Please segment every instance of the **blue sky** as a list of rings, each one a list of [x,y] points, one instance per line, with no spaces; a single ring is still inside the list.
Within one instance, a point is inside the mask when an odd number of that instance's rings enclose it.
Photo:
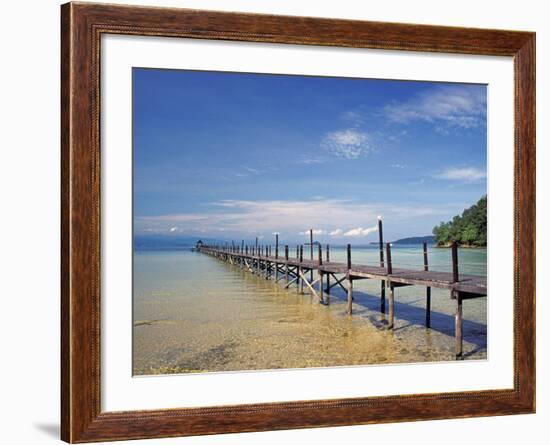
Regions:
[[[459,213],[486,193],[486,87],[482,85],[360,79],[145,69],[134,68],[133,72],[134,166],[134,228],[136,234],[163,234],[236,239],[271,238],[276,231],[288,242],[304,239],[303,233],[312,228],[319,240],[336,244],[349,242],[360,243],[376,240],[375,228],[378,216],[383,217],[386,240],[430,234],[434,225]]]

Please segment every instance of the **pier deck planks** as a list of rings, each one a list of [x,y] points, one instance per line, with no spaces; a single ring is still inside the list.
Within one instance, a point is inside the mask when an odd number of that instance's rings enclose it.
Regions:
[[[453,274],[449,272],[414,270],[394,268],[391,274],[387,274],[387,269],[382,267],[356,264],[352,264],[349,274],[353,277],[385,280],[391,283],[425,286],[453,290],[483,297],[487,295],[487,281],[485,277],[461,274],[458,282],[453,282]],[[280,257],[250,255],[213,249],[203,248],[203,251],[251,259],[258,261],[265,261],[277,264],[297,266],[310,270],[319,270],[324,273],[347,274],[348,270],[346,263],[324,262],[320,266],[318,261],[305,259],[301,262],[296,258],[285,259]]]

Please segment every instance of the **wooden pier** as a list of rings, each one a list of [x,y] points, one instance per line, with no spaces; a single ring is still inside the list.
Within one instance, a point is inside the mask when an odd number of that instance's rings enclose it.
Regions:
[[[257,238],[255,244],[250,246],[242,242],[215,246],[201,245],[196,250],[240,267],[250,272],[278,282],[283,281],[285,289],[295,285],[297,293],[304,293],[305,288],[318,299],[321,304],[330,304],[330,290],[337,286],[343,289],[347,295],[347,313],[352,315],[353,289],[354,281],[364,279],[381,280],[381,296],[380,309],[382,313],[386,313],[386,290],[390,291],[387,297],[388,314],[387,329],[393,329],[395,313],[395,289],[405,286],[417,285],[426,287],[426,327],[430,328],[431,288],[448,289],[450,298],[455,301],[455,354],[457,359],[462,359],[462,306],[464,300],[487,296],[487,278],[479,276],[459,274],[458,253],[457,243],[453,243],[451,250],[452,272],[429,271],[427,247],[424,242],[422,270],[393,268],[390,243],[382,243],[382,229],[380,220],[379,225],[379,240],[380,260],[377,266],[352,263],[351,244],[347,245],[346,263],[342,263],[330,261],[330,246],[326,244],[324,256],[321,244],[317,244],[317,249],[313,248],[313,239],[310,232],[310,259],[305,259],[303,255],[304,246],[299,244],[291,257],[288,244],[280,253],[278,235],[276,235],[274,253],[270,246],[259,245]]]

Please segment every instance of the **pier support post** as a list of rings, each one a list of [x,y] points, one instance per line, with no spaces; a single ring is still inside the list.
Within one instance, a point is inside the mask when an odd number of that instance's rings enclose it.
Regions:
[[[327,294],[330,294],[330,288],[331,290],[330,281],[330,274],[327,274],[326,281],[327,281],[326,290]],[[330,259],[330,251],[329,244],[327,244],[326,247],[326,263],[329,263]],[[328,298],[327,300],[327,305],[328,303]]]
[[[314,260],[313,245],[313,229],[310,229],[310,260],[312,261]],[[310,274],[310,281],[313,282],[313,269],[311,269]]]
[[[348,268],[347,277],[348,281],[347,304],[347,312],[350,316],[352,313],[353,289],[353,281],[351,275],[351,245],[347,243],[347,270]]]
[[[303,269],[301,265],[303,261],[303,245],[300,245],[299,256],[299,262],[300,264],[298,270],[298,275],[299,277],[304,274],[303,273]],[[304,285],[303,278],[299,278],[299,293],[302,294],[304,293]]]
[[[318,246],[318,262],[319,270],[318,268],[319,280],[319,303],[323,304],[324,303],[323,286],[323,281],[324,275],[322,271],[321,272],[321,267],[323,263],[322,256],[322,247],[320,243]]]
[[[275,236],[275,264],[274,262],[275,270],[275,279],[276,283],[278,281],[279,269],[278,259],[279,241],[279,237],[277,233]]]
[[[455,324],[455,356],[457,360],[463,359],[463,319],[462,298],[459,292],[455,291],[451,291],[451,296],[455,299],[456,303]]]
[[[379,249],[380,267],[383,268],[385,267],[384,262],[384,256],[383,233],[383,226],[382,219],[379,215],[378,220],[379,244]],[[386,284],[383,279],[381,282],[381,291],[380,312],[385,313],[386,300],[385,295]]]
[[[428,329],[431,324],[431,287],[426,287],[426,313],[425,324]],[[427,243],[424,241],[423,246],[424,272],[429,270],[428,261]]]
[[[386,310],[386,297],[385,295],[386,283],[383,279],[381,282],[381,295],[380,300],[381,298],[380,305],[380,312],[383,314],[385,314]]]
[[[319,303],[324,304],[324,288],[323,290],[324,282],[324,275],[322,271],[319,271]]]
[[[394,288],[390,281],[389,286],[390,290],[389,301],[388,326],[388,329],[393,329],[394,327],[394,295]]]
[[[285,245],[285,282],[287,285],[289,281],[288,274],[289,270],[288,263],[289,256],[288,249],[288,245]]]
[[[427,287],[426,290],[426,315],[425,324],[427,328],[431,328],[431,287]]]
[[[458,282],[459,280],[458,257],[458,245],[456,241],[453,241],[452,246],[452,264],[453,282]]]
[[[347,311],[348,315],[352,315],[352,311],[353,293],[353,281],[350,276],[348,271],[348,279],[347,300]]]

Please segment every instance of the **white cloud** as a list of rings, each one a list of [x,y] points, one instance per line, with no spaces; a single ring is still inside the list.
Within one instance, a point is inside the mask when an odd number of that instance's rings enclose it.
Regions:
[[[444,124],[450,127],[456,127],[464,129],[484,126],[486,121],[486,90],[484,86],[472,85],[470,86],[442,86],[420,93],[413,98],[405,102],[388,104],[384,109],[386,116],[391,120],[396,122],[405,123],[416,121],[423,121]],[[439,125],[435,128],[442,134],[449,133]]]
[[[317,235],[317,236],[321,235],[325,235],[327,234],[326,230],[318,229],[312,229],[312,231],[313,235]],[[300,235],[308,235],[310,234],[310,230],[306,230],[298,233]]]
[[[349,110],[351,111],[346,111],[341,114],[341,118],[346,121],[350,122],[356,126],[362,125],[365,121],[365,120],[362,113],[355,111]]]
[[[262,172],[259,170],[251,167],[245,166],[243,166],[244,169],[250,173],[255,174],[253,175],[258,175]]]
[[[223,229],[226,233],[237,233],[249,236],[277,232],[293,234],[304,231],[304,223],[321,231],[330,236],[346,236],[346,229],[339,228],[344,220],[350,228],[361,228],[376,221],[377,215],[383,214],[387,220],[398,221],[404,224],[411,220],[431,215],[446,216],[457,204],[438,207],[426,207],[410,205],[393,205],[385,203],[366,203],[343,199],[326,199],[322,200],[262,200],[258,201],[240,200],[228,200],[205,203],[203,212],[136,217],[136,231],[143,231],[147,229],[166,232],[171,227],[178,226],[178,233],[198,233],[199,229],[213,234]]]
[[[297,162],[300,164],[312,165],[317,164],[322,164],[326,162],[327,162],[327,160],[322,158],[318,158],[313,157],[309,158],[305,158]]]
[[[179,229],[176,227],[172,227],[169,229],[169,233],[170,232],[172,233],[177,231]]]
[[[348,130],[336,131],[327,133],[323,139],[321,145],[327,150],[335,156],[347,159],[356,159],[370,152],[371,148],[369,141],[369,136],[365,133],[355,129],[346,129]]]
[[[369,228],[364,228],[360,227],[353,229],[349,230],[343,234],[345,235],[343,236],[356,237],[361,237],[366,236],[373,232],[376,232],[378,229],[377,225],[374,226]]]
[[[486,178],[486,171],[475,167],[453,167],[445,170],[436,176],[436,178],[440,179],[456,181],[475,182]]]

